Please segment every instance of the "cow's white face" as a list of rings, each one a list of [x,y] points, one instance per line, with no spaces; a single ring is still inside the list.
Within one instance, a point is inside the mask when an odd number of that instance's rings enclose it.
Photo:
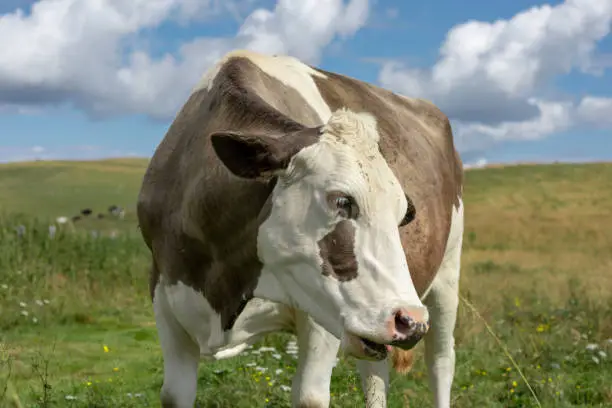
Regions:
[[[244,149],[240,153],[249,164],[257,161],[260,171],[240,172],[232,160],[227,160],[220,149],[215,149],[229,169],[240,175],[271,172],[278,177],[271,198],[271,209],[259,227],[258,254],[264,266],[264,273],[273,274],[290,301],[309,314],[320,324],[343,341],[345,350],[356,357],[377,359],[385,358],[388,344],[406,348],[413,347],[427,331],[427,310],[421,302],[412,283],[397,227],[409,221],[414,214],[414,209],[379,150],[376,123],[372,116],[341,110],[333,115],[322,129],[308,129],[289,136],[283,141],[254,137],[264,141],[248,159]],[[259,142],[241,136],[224,134],[213,137],[232,137],[252,146]],[[288,157],[280,152],[288,151]]]

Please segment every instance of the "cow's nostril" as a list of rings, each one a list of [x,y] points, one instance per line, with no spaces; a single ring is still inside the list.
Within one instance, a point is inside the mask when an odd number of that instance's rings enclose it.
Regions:
[[[412,317],[400,310],[395,313],[395,328],[397,333],[404,335],[408,335],[415,328],[416,324],[415,320]]]

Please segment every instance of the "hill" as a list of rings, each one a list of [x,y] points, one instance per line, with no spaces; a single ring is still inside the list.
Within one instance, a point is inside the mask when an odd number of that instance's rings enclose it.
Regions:
[[[612,407],[612,180],[612,164],[572,164],[527,165],[467,170],[464,194],[466,221],[462,267],[461,291],[482,317],[461,302],[456,332],[457,362],[452,405],[458,407],[524,408],[537,406],[527,386],[489,331],[493,330],[518,364],[544,407]],[[4,397],[22,406],[65,407],[117,407],[158,406],[162,363],[147,285],[149,254],[139,235],[128,232],[111,237],[86,235],[82,230],[104,226],[118,229],[135,227],[133,214],[124,220],[113,219],[78,221],[77,234],[61,231],[51,240],[47,234],[48,222],[59,215],[71,216],[86,206],[101,212],[113,203],[132,210],[147,161],[122,159],[93,162],[39,162],[0,165],[0,212],[22,214],[0,218],[0,408]],[[290,393],[286,392],[295,369],[295,357],[286,351],[291,336],[271,335],[243,355],[229,360],[201,364],[198,397],[201,407],[289,407]],[[388,407],[432,406],[421,345],[417,345],[415,368],[406,376],[392,375]],[[331,387],[333,408],[364,406],[353,360],[341,358],[335,369]],[[29,225],[22,237],[14,232],[18,221]],[[261,344],[275,348],[274,352],[256,350]],[[34,216],[44,222],[29,221]]]
[[[0,164],[0,189],[3,193],[3,198],[0,204],[0,211],[9,212],[18,212],[45,217],[71,216],[88,207],[105,213],[110,205],[119,205],[129,210],[133,209],[137,194],[148,160],[144,159],[110,159],[97,161],[45,161],[10,163]]]

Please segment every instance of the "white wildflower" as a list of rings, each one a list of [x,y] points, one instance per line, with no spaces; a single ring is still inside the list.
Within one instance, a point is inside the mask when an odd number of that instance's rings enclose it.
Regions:
[[[65,398],[67,400],[76,400],[77,398],[76,396],[70,395],[66,395]]]
[[[24,302],[19,302],[19,306],[23,308],[27,307],[27,304]]]
[[[4,290],[8,289],[8,285],[4,284],[1,285],[2,289],[6,289]]]
[[[291,391],[291,387],[286,385],[281,385],[280,388],[282,391],[287,392]]]
[[[587,344],[586,349],[587,350],[592,352],[597,350],[599,347],[598,345],[594,343],[589,343],[591,344]]]
[[[599,357],[603,359],[607,358],[607,355],[605,351],[601,350],[599,350],[598,353]]]
[[[282,369],[276,369],[275,372],[276,375],[279,375],[284,372],[283,371]]]
[[[592,356],[592,360],[593,360],[595,364],[599,364],[600,362],[599,358],[595,357],[597,356]]]
[[[282,358],[280,354],[274,353],[275,354],[270,355],[274,358],[278,360],[280,360]]]
[[[44,305],[43,301],[39,300],[36,300],[35,302],[38,306],[42,306]]]
[[[19,313],[24,316],[26,317],[30,314],[25,310],[23,310]]]

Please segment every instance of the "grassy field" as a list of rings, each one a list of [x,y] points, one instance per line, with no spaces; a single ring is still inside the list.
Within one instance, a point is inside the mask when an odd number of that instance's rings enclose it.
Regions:
[[[132,211],[145,161],[116,160],[86,163],[62,162],[1,165],[0,243],[0,407],[158,407],[162,362],[147,289],[147,252],[136,229]],[[544,407],[612,407],[612,196],[612,164],[569,165],[525,166],[468,171],[465,191],[466,225],[461,290],[498,336],[518,364]],[[201,365],[198,400],[202,407],[289,407],[289,387],[296,360],[287,349],[291,336],[272,335],[239,358]],[[462,302],[456,334],[457,366],[453,392],[453,407],[537,407],[525,383],[480,319]],[[414,369],[406,376],[393,375],[389,407],[428,407],[432,406],[420,344]],[[359,380],[351,360],[341,359],[335,370],[332,385],[332,407],[363,407]],[[48,237],[49,220],[61,215],[70,216],[87,206],[101,212],[113,203],[129,209],[125,220],[95,220],[60,226],[54,238]],[[102,231],[96,238],[90,233],[93,228]]]

